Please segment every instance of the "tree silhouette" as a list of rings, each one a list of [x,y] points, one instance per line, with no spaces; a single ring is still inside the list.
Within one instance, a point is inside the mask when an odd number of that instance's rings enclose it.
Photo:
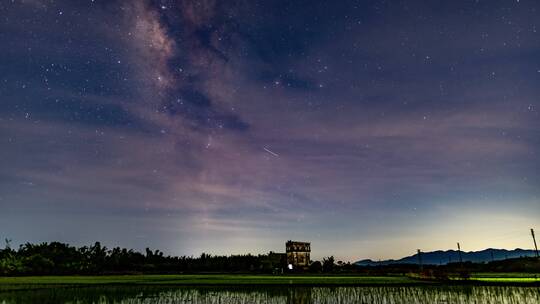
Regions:
[[[328,257],[323,258],[322,267],[324,272],[332,272],[334,269],[334,257],[332,256]]]

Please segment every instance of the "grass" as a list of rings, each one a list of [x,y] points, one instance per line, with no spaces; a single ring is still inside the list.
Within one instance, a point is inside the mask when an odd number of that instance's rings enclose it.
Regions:
[[[498,278],[540,278],[540,273],[524,273],[516,272],[498,273],[490,272],[492,273],[487,272],[489,273],[474,273],[474,277],[481,278],[485,277]]]
[[[250,286],[262,285],[313,286],[401,286],[437,284],[437,282],[417,279],[405,276],[366,276],[344,275],[254,275],[228,274],[196,274],[192,275],[180,274],[178,275],[117,275],[95,276],[37,276],[15,277],[0,277],[0,291],[5,290],[43,288],[61,286],[122,285],[145,285],[210,286]],[[511,285],[538,285],[540,281],[540,275],[519,273],[476,273],[467,281],[453,281],[453,283]]]
[[[97,284],[104,285],[110,284],[147,285],[157,284],[164,285],[279,285],[305,285],[320,286],[369,285],[396,285],[419,284],[425,284],[428,282],[423,282],[402,276],[313,276],[291,275],[276,276],[266,275],[114,275],[112,276],[40,276],[18,277],[0,277],[0,285],[74,285],[93,285]]]
[[[495,283],[540,283],[540,274],[534,273],[476,273],[472,275],[471,280],[480,282]]]
[[[538,278],[515,278],[505,277],[507,278],[501,277],[483,277],[479,278],[473,277],[471,280],[480,282],[493,283],[540,283],[540,279]]]
[[[516,284],[534,284],[540,283],[540,274],[530,273],[475,273],[471,278],[472,282],[473,281],[488,283],[496,283],[503,284],[507,283]]]

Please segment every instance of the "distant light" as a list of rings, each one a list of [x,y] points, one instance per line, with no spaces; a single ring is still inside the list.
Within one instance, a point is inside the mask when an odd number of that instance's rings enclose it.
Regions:
[[[293,265],[292,264],[288,264],[288,269],[291,270],[293,269]]]

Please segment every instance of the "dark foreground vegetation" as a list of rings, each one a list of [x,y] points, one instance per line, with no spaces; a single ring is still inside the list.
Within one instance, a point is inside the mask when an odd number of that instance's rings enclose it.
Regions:
[[[206,273],[281,274],[284,268],[283,256],[278,254],[217,256],[204,253],[197,257],[185,256],[167,256],[158,250],[146,249],[144,253],[117,247],[109,250],[98,242],[90,246],[76,247],[58,242],[22,245],[16,250],[11,248],[8,241],[5,248],[0,250],[0,276],[59,275],[153,274]],[[520,273],[527,277],[533,277],[540,272],[540,261],[535,258],[523,258],[485,263],[475,263],[467,262],[444,265],[428,265],[404,264],[377,266],[363,266],[335,261],[332,256],[319,261],[313,261],[309,269],[302,272],[315,274],[322,273],[336,275],[358,275],[379,277],[392,275],[407,276],[422,279],[449,280],[454,278],[469,279],[472,273]]]
[[[444,265],[428,265],[420,266],[416,264],[397,264],[381,266],[368,266],[360,267],[356,270],[365,274],[374,275],[399,274],[413,276],[423,279],[432,279],[440,281],[455,279],[467,280],[476,277],[486,277],[499,278],[510,277],[514,278],[525,277],[536,279],[540,273],[540,260],[536,258],[526,257],[521,258],[517,258],[497,261],[480,263],[467,262],[457,263],[451,263]],[[486,276],[479,276],[479,274],[490,274]]]
[[[97,274],[178,273],[273,273],[280,272],[284,268],[283,255],[271,253],[263,255],[240,255],[222,256],[212,255],[204,253],[197,257],[187,256],[165,256],[162,251],[146,249],[144,253],[124,248],[117,247],[110,249],[103,246],[98,242],[90,246],[77,247],[57,242],[35,244],[27,243],[21,246],[16,250],[11,248],[7,242],[5,249],[0,249],[0,275],[68,275],[73,274],[88,275]],[[312,271],[317,272],[334,272],[334,258],[324,258],[322,263],[317,261],[312,263]]]

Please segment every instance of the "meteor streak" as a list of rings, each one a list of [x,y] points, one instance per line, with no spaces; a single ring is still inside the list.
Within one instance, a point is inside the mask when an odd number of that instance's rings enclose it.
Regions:
[[[272,155],[276,157],[278,157],[280,156],[276,153],[270,150],[265,147],[263,147],[264,150]]]

